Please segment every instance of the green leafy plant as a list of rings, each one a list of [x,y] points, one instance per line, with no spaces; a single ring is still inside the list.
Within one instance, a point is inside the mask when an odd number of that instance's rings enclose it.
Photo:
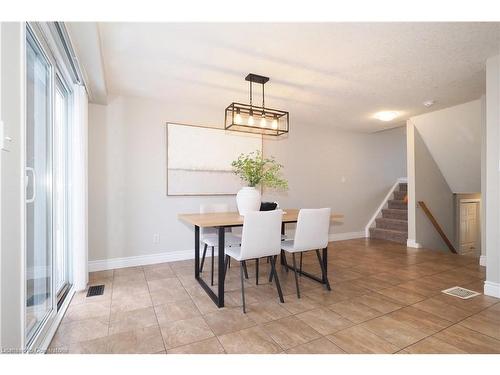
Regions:
[[[263,157],[260,151],[257,151],[246,154],[240,154],[237,160],[232,161],[233,172],[251,187],[259,186],[282,189],[286,190],[288,187],[288,183],[285,179],[281,177],[281,170],[284,166],[275,161],[274,157],[268,158]]]

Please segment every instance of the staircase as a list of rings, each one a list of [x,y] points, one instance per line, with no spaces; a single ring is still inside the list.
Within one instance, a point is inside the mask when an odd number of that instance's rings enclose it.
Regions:
[[[393,199],[389,200],[387,208],[382,209],[382,217],[376,218],[375,220],[376,226],[369,229],[370,233],[370,238],[387,240],[403,244],[406,244],[408,236],[408,222],[407,205],[403,200],[407,192],[407,183],[399,183],[399,189],[394,191],[393,195]]]

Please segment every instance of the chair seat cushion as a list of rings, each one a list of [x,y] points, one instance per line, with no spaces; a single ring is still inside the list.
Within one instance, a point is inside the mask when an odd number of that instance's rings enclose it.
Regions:
[[[316,249],[306,248],[295,248],[294,241],[295,240],[284,240],[286,241],[282,241],[281,246],[282,249],[286,251],[291,253],[298,252],[313,250],[317,250]]]
[[[284,240],[283,242],[282,240],[281,247],[282,249],[288,252],[293,252],[297,251],[294,248],[294,241],[292,240]]]
[[[241,247],[238,245],[234,245],[236,246],[226,247],[225,250],[226,255],[228,255],[232,258],[238,261],[241,261]]]
[[[240,245],[241,243],[241,237],[231,233],[225,233],[225,245],[227,246]],[[218,235],[216,234],[209,234],[202,237],[201,241],[211,247],[218,247]]]

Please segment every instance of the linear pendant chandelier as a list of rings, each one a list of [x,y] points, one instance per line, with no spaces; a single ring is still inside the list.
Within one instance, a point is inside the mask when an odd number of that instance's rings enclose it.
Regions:
[[[279,136],[288,133],[289,129],[289,112],[278,110],[265,107],[264,92],[264,86],[270,79],[267,77],[251,73],[246,76],[245,80],[249,81],[250,103],[246,104],[233,102],[225,109],[225,129],[227,130],[274,136]],[[252,100],[252,83],[257,83],[262,85],[262,106],[254,106]]]

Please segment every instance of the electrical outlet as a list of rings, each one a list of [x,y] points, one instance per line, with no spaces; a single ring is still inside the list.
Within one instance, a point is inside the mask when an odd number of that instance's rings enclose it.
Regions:
[[[160,235],[158,234],[154,234],[153,237],[153,244],[159,244],[160,242]]]

